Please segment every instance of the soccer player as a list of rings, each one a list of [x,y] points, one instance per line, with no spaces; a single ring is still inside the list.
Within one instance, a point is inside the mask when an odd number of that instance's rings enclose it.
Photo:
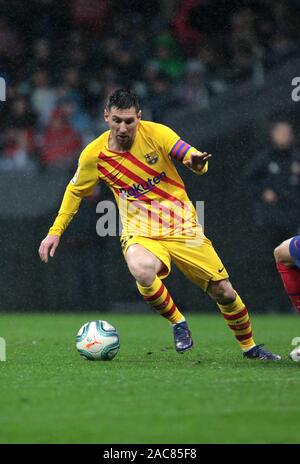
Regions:
[[[273,251],[277,269],[280,275],[286,292],[295,308],[300,315],[300,234],[284,241]],[[291,359],[299,359],[300,353],[299,345],[295,347],[290,354]]]
[[[88,145],[81,154],[77,171],[67,187],[58,215],[46,238],[41,242],[39,253],[41,260],[47,264],[49,254],[53,257],[61,236],[77,211],[84,196],[89,196],[98,182],[105,182],[111,189],[118,205],[123,224],[121,245],[129,270],[135,279],[141,296],[161,315],[169,321],[173,328],[175,347],[178,352],[183,352],[193,347],[193,341],[186,321],[164,284],[163,279],[169,275],[171,268],[171,261],[193,282],[209,295],[215,301],[238,342],[245,357],[253,359],[279,360],[280,356],[274,354],[254,342],[248,311],[239,295],[235,291],[230,283],[228,273],[213,247],[211,242],[203,233],[201,226],[198,222],[196,212],[187,195],[184,184],[175,167],[173,160],[182,163],[198,175],[206,173],[211,155],[197,150],[184,141],[172,130],[164,125],[142,120],[140,107],[136,95],[126,90],[118,89],[109,98],[104,113],[104,118],[108,125],[109,129]]]
[[[282,242],[274,251],[274,256],[277,268],[282,280],[286,292],[295,308],[300,315],[300,234]],[[300,350],[298,346],[289,354],[293,360],[295,356],[300,357]]]

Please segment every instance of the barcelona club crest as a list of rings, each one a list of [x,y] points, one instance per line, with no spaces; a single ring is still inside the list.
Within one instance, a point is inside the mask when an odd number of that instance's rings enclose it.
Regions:
[[[156,152],[152,152],[150,153],[145,155],[145,159],[148,164],[152,165],[156,163],[158,161],[159,157],[157,153]]]

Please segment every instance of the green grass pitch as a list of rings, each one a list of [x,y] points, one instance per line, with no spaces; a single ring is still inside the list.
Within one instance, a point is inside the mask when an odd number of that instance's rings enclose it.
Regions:
[[[116,443],[133,444],[270,443],[300,443],[300,404],[299,400],[300,382],[300,365],[288,359],[292,337],[300,336],[300,320],[296,316],[251,316],[256,342],[264,342],[268,348],[282,355],[283,359],[278,363],[243,359],[237,343],[220,315],[191,315],[187,317],[195,343],[194,349],[184,354],[177,354],[173,347],[172,331],[167,322],[155,314],[143,315],[95,313],[91,314],[11,314],[0,314],[0,336],[6,339],[6,361],[0,362],[0,443]],[[100,362],[87,361],[80,357],[75,348],[75,335],[82,324],[93,319],[109,320],[118,329],[121,340],[121,349],[114,361]]]

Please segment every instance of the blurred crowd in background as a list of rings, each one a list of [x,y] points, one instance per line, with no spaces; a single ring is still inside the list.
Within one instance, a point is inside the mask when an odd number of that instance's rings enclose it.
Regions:
[[[0,171],[49,168],[72,170],[83,147],[107,128],[103,120],[103,110],[108,95],[117,87],[129,87],[140,96],[144,119],[162,121],[165,113],[181,107],[191,107],[199,112],[206,111],[216,96],[247,80],[259,87],[264,81],[265,73],[294,55],[300,54],[300,1],[270,0],[251,1],[203,0],[60,0],[31,0],[27,2],[20,0],[0,1],[0,75],[5,78],[7,86],[7,104],[0,106]]]
[[[178,116],[174,129],[189,140],[188,127],[195,132],[203,121],[212,121],[213,143],[199,137],[199,149],[211,150],[214,155],[213,177],[201,179],[201,188],[191,179],[188,186],[192,200],[203,194],[209,201],[205,221],[225,260],[232,260],[232,247],[239,243],[239,259],[231,261],[230,268],[254,306],[281,311],[286,307],[286,301],[278,301],[281,287],[273,268],[273,247],[286,238],[300,232],[300,196],[299,103],[291,107],[289,70],[285,75],[287,95],[286,109],[298,114],[297,118],[286,117],[278,106],[279,114],[269,121],[274,101],[271,95],[265,115],[261,114],[249,96],[264,100],[270,78],[291,67],[297,76],[297,64],[300,54],[300,0],[8,0],[0,0],[0,77],[6,81],[6,101],[0,102],[0,187],[3,191],[0,218],[3,258],[2,270],[7,289],[2,296],[0,308],[33,309],[91,308],[103,304],[111,309],[114,301],[123,311],[124,301],[137,301],[136,286],[130,286],[124,262],[119,259],[119,237],[99,240],[95,228],[97,218],[96,203],[110,194],[100,185],[81,207],[65,235],[59,258],[42,272],[35,249],[55,216],[66,183],[74,173],[81,149],[108,128],[102,117],[108,95],[119,87],[130,88],[139,95],[144,119],[168,123],[168,117]],[[168,284],[183,308],[189,291],[189,308],[198,306],[199,294],[186,287],[186,282],[176,275]],[[222,121],[229,110],[234,125],[221,132]],[[244,123],[240,122],[240,112],[234,105],[240,101],[244,103],[243,108]],[[253,269],[250,289],[248,272],[242,272],[241,262],[245,269]],[[233,211],[239,211],[235,228]],[[222,117],[215,125],[216,112]],[[271,92],[275,98],[281,87]],[[221,209],[223,217],[215,213]]]

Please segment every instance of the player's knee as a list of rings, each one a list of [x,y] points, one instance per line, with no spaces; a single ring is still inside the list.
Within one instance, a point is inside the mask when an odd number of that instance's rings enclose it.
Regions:
[[[215,282],[211,282],[209,286],[208,292],[210,296],[211,296],[213,300],[220,304],[228,304],[234,302],[236,298],[236,294],[231,284],[228,280],[223,280],[221,281]]]
[[[155,263],[151,260],[145,259],[141,260],[136,260],[128,264],[129,269],[131,273],[138,283],[145,286],[150,286],[152,283],[154,279],[156,274],[155,271]]]
[[[292,264],[299,259],[300,259],[300,236],[296,236],[292,238],[287,240],[286,240],[274,249],[274,258],[276,262],[277,263]]]
[[[283,258],[282,253],[283,244],[281,244],[275,248],[273,253],[275,261],[277,262],[275,263],[281,262],[282,258]]]
[[[236,292],[232,289],[227,288],[222,291],[219,294],[217,298],[217,302],[220,304],[229,304],[234,302],[236,298]]]

